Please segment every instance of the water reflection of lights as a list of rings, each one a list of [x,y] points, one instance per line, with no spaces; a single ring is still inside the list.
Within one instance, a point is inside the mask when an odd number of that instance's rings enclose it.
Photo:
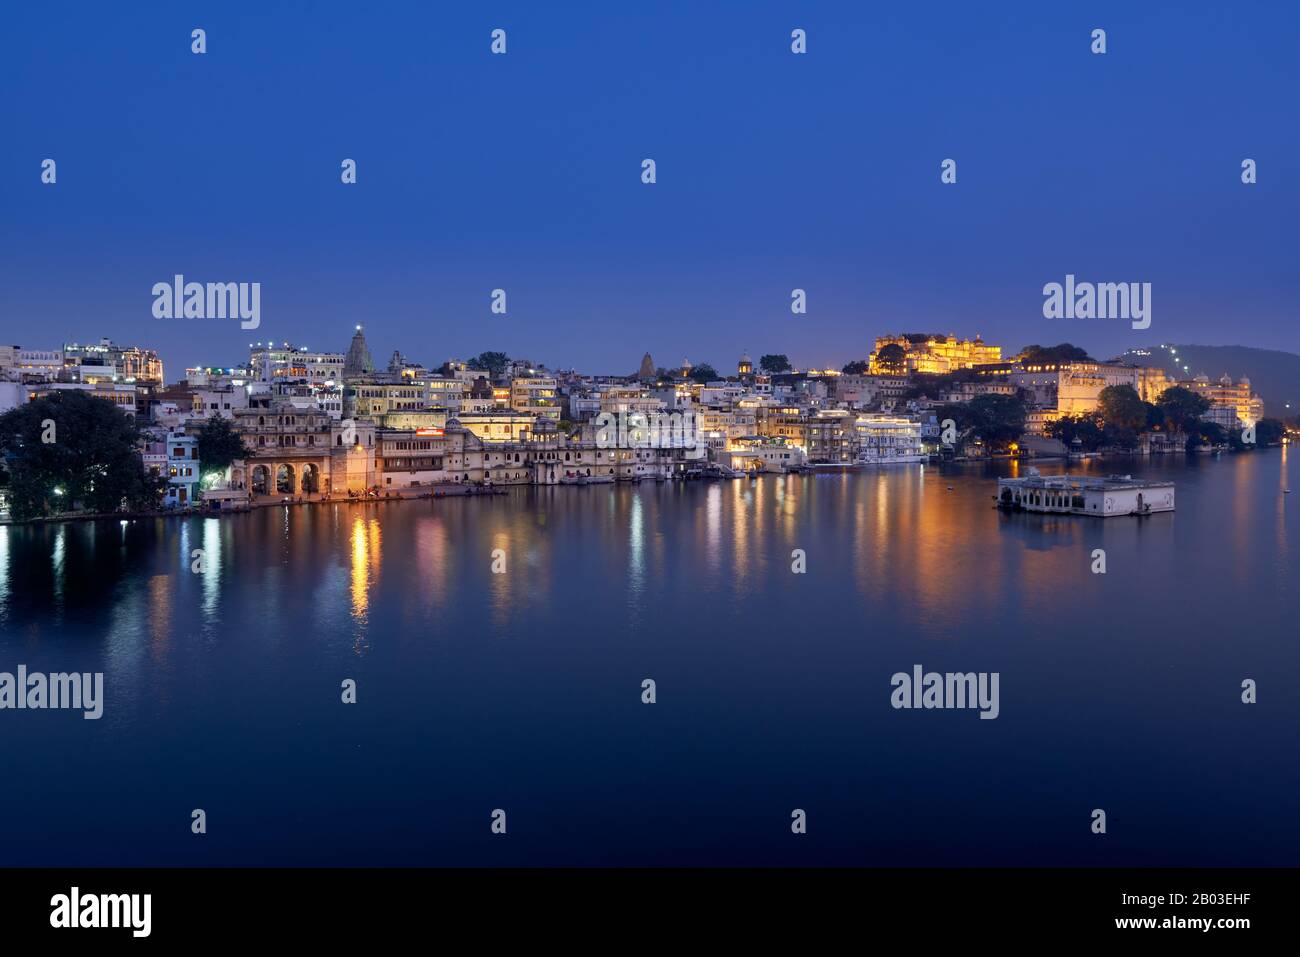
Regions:
[[[505,574],[489,573],[489,585],[491,593],[491,618],[495,627],[503,628],[507,620],[511,601],[511,591],[508,579],[511,575],[510,561],[518,562],[522,558],[513,553],[509,534],[497,531],[491,538],[492,560],[494,564],[499,559],[505,563]]]
[[[633,594],[639,594],[644,584],[644,536],[642,506],[640,493],[633,493],[629,523],[630,581],[630,589]]]
[[[2,615],[4,607],[7,603],[9,597],[10,587],[9,581],[10,577],[9,538],[9,531],[7,527],[0,527],[0,615]]]
[[[54,546],[51,559],[52,563],[54,597],[57,605],[61,605],[64,597],[64,578],[65,568],[67,524],[60,524],[56,532]]]
[[[222,542],[221,538],[222,520],[218,518],[209,518],[204,520],[202,541],[203,557],[203,612],[206,620],[210,625],[215,619],[220,594],[222,570],[221,557]]]
[[[147,615],[150,639],[150,655],[157,664],[165,662],[171,644],[173,583],[171,575],[159,574],[151,577],[148,584],[149,604]]]
[[[353,522],[351,542],[351,593],[353,618],[359,623],[366,623],[369,607],[369,589],[378,575],[380,560],[381,532],[378,520],[373,518],[367,522],[358,515]]]

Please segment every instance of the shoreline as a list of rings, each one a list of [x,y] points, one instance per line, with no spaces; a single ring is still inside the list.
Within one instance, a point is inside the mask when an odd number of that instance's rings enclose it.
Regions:
[[[397,489],[378,495],[348,496],[264,496],[234,507],[218,509],[175,508],[144,511],[56,515],[16,521],[9,519],[0,520],[0,528],[114,520],[121,522],[165,518],[219,518],[265,508],[277,507],[349,504],[353,505],[485,496],[501,496],[516,488],[585,487],[590,484],[607,485],[637,485],[649,480],[657,484],[663,480],[643,478],[621,481],[593,483],[563,483],[553,486],[524,483],[504,485],[478,485],[455,483]],[[766,472],[738,475],[733,478],[755,478],[765,475],[805,475],[865,471],[891,465],[966,465],[1016,461],[1021,462],[1062,462],[1068,465],[1077,460],[1068,455],[1042,456],[993,455],[970,457],[964,456],[911,463],[872,463],[814,464],[784,473]],[[1168,455],[1145,455],[1139,452],[1098,452],[1087,454],[1086,460],[1131,459],[1167,459]],[[1279,443],[1250,450],[1254,452],[1284,447]],[[1201,458],[1205,453],[1184,452],[1186,459]],[[718,476],[713,480],[724,481],[734,477]]]
[[[126,512],[61,514],[17,521],[9,520],[0,521],[0,527],[14,527],[81,522],[117,520],[122,522],[164,518],[218,518],[274,507],[356,504],[377,504],[390,502],[505,495],[507,486],[486,486],[451,485],[435,487],[421,487],[418,494],[399,494],[410,489],[396,490],[388,495],[368,496],[263,496],[235,507],[216,509],[190,508],[177,508]]]

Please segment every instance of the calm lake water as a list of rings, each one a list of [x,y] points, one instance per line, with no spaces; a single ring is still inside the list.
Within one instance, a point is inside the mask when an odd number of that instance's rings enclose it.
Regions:
[[[730,482],[516,490],[503,497],[266,509],[238,516],[0,528],[0,671],[104,671],[106,705],[101,721],[62,711],[0,711],[0,865],[423,864],[1300,864],[1300,666],[1296,584],[1300,497],[1287,496],[1288,452],[1276,449],[1245,456],[1093,465],[1177,482],[1177,513],[1107,520],[1003,514],[991,507],[997,479],[1015,465],[924,467]],[[974,710],[893,710],[890,676],[918,664],[929,670],[1000,672],[1000,718],[982,721]],[[191,809],[207,811],[208,834],[190,834]],[[1240,702],[1242,679],[1258,681],[1259,704]],[[808,834],[790,834],[793,808],[808,812]],[[1106,809],[1108,834],[1090,833],[1092,809]],[[340,703],[343,679],[358,681],[358,704]],[[494,808],[507,811],[507,835],[489,833]],[[1091,574],[1093,548],[1106,549],[1108,574]],[[641,681],[657,681],[657,704],[641,704]],[[794,548],[806,551],[807,574],[791,574]],[[493,549],[505,549],[507,573],[491,574]],[[189,571],[197,548],[205,550],[206,572]]]

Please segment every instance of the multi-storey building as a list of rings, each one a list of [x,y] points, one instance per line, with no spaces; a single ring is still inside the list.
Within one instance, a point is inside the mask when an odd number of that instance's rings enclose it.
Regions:
[[[197,436],[186,434],[182,431],[168,432],[165,442],[167,484],[163,503],[168,507],[182,507],[197,504],[199,497],[198,492],[202,479],[199,457]]]
[[[757,417],[755,409],[737,408],[720,409],[705,407],[700,410],[700,429],[708,434],[731,438],[757,434]]]
[[[379,446],[376,467],[380,489],[397,489],[449,483],[476,483],[488,485],[554,485],[670,478],[702,463],[705,450],[685,447],[649,447],[624,441],[624,435],[611,445],[601,437],[595,423],[587,423],[571,436],[556,432],[534,435],[522,441],[486,442],[467,429],[452,423],[440,434],[421,434],[418,430],[382,431],[377,439]]]
[[[216,417],[233,418],[235,410],[249,407],[249,389],[247,385],[226,384],[222,386],[200,387],[192,389],[191,396],[192,402],[191,413],[194,418],[201,419]]]
[[[446,408],[432,408],[421,410],[391,412],[373,418],[377,429],[384,430],[442,430],[447,426],[449,419],[453,417]]]
[[[249,365],[252,378],[262,382],[272,382],[278,380],[293,380],[319,384],[341,382],[345,357],[342,353],[314,352],[285,343],[278,346],[270,342],[251,344]]]
[[[376,470],[381,488],[401,488],[433,484],[449,481],[446,461],[448,448],[451,443],[443,429],[379,429],[376,434]]]
[[[429,376],[423,380],[426,386],[429,405],[435,408],[442,408],[453,414],[460,411],[467,393],[471,391],[472,386],[459,377],[451,376]]]
[[[536,419],[532,414],[505,410],[498,410],[475,413],[463,412],[454,419],[448,421],[449,426],[455,424],[466,429],[487,443],[500,442],[516,442],[524,440],[535,429]]]
[[[384,377],[374,376],[365,376],[348,380],[344,389],[343,408],[345,416],[359,418],[375,418],[393,412],[423,410],[430,407],[429,388],[427,382],[415,380],[386,381]]]
[[[921,423],[907,417],[883,415],[865,415],[855,419],[855,427],[858,433],[859,461],[864,464],[899,464],[924,461],[925,455],[923,445]]]
[[[633,388],[609,387],[600,392],[601,399],[599,411],[620,414],[642,413],[647,414],[663,410],[665,406],[664,400],[653,395],[649,391]]]
[[[806,445],[807,461],[811,463],[853,463],[858,454],[858,435],[855,423],[858,413],[847,410],[821,410],[808,418],[806,424],[807,446]]]
[[[808,460],[803,446],[791,443],[780,437],[760,436],[750,436],[735,439],[729,442],[726,450],[718,455],[719,461],[735,470],[745,472],[784,472],[804,466]]]
[[[254,496],[282,496],[360,492],[375,485],[375,426],[367,421],[339,421],[314,408],[302,409],[281,399],[234,411],[234,427],[243,439],[249,455],[231,471],[233,488],[246,488]]]
[[[509,407],[515,411],[522,412],[538,417],[559,421],[561,417],[561,410],[556,381],[553,377],[529,376],[520,376],[510,380]]]
[[[91,384],[78,382],[53,382],[29,383],[26,387],[28,399],[32,400],[61,391],[80,391],[110,402],[122,412],[133,417],[137,410],[137,389],[134,382],[108,381]]]
[[[155,351],[134,346],[125,347],[119,346],[106,337],[96,344],[65,344],[62,350],[66,377],[73,381],[87,382],[108,381],[132,381],[142,385],[161,385],[163,381],[163,364]]]
[[[798,407],[778,406],[769,408],[759,408],[756,420],[758,436],[770,438],[779,438],[806,451],[808,444],[808,414]]]
[[[39,378],[56,379],[63,373],[65,365],[64,352],[60,350],[18,349],[14,355],[11,369],[14,373]]]
[[[697,398],[698,402],[702,405],[714,407],[728,407],[747,394],[747,388],[739,382],[717,382],[700,386]]]
[[[1098,410],[1100,393],[1107,387],[1128,385],[1133,388],[1144,401],[1154,403],[1163,391],[1173,384],[1162,369],[1088,361],[1028,364],[1008,375],[1011,384],[1029,393],[1031,407],[1054,410],[1060,416],[1077,416]]]
[[[897,371],[893,365],[879,361],[879,354],[886,346],[895,345],[903,349],[905,371],[941,374],[968,368],[981,363],[998,362],[1001,358],[1001,346],[986,345],[978,335],[972,340],[962,340],[953,335],[915,335],[902,334],[878,337],[875,341],[875,348],[869,357],[870,371],[876,375]]]
[[[1252,392],[1250,380],[1244,377],[1235,382],[1226,374],[1214,382],[1204,375],[1199,375],[1190,380],[1177,383],[1203,396],[1211,403],[1211,414],[1217,409],[1230,410],[1233,417],[1246,427],[1252,426],[1264,416],[1264,404],[1262,399]],[[1238,428],[1237,421],[1232,421],[1225,427]],[[1218,413],[1226,421],[1228,416]]]
[[[1013,383],[991,379],[979,380],[954,383],[938,396],[939,402],[957,404],[970,402],[979,395],[996,395],[1011,396],[1016,394],[1017,388]]]

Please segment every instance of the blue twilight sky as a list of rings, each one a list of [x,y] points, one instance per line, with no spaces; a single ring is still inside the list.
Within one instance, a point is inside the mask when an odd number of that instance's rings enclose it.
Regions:
[[[186,365],[242,362],[250,339],[286,340],[341,351],[360,321],[381,365],[394,348],[428,364],[489,349],[592,372],[631,373],[647,349],[661,366],[687,358],[731,370],[739,353],[786,352],[796,364],[836,365],[864,356],[874,335],[894,331],[976,332],[1008,347],[1071,340],[1104,355],[1165,341],[1300,349],[1296,232],[1300,209],[1300,4],[1289,2],[956,3],[770,2],[532,3],[8,3],[0,17],[0,342],[32,348],[106,336],[159,348],[174,380]],[[230,320],[154,320],[150,288],[178,272],[192,280],[262,282],[262,327],[250,335]],[[1069,274],[1096,281],[1151,281],[1154,323],[1143,333],[1120,321],[1043,319],[1042,286]],[[508,316],[489,314],[492,288],[508,290]],[[809,314],[790,314],[790,289],[808,290]],[[491,56],[489,32],[508,30],[508,55]],[[1089,52],[1094,26],[1108,30],[1107,55]],[[792,28],[808,30],[808,54],[790,53]],[[342,159],[358,161],[358,185],[340,184]],[[1240,162],[1258,161],[1259,184],[1241,185]],[[958,184],[940,184],[940,162],[958,160]],[[192,28],[207,29],[208,53],[190,53]],[[44,158],[57,160],[57,185],[39,183]],[[658,183],[640,183],[640,162],[656,159]]]

